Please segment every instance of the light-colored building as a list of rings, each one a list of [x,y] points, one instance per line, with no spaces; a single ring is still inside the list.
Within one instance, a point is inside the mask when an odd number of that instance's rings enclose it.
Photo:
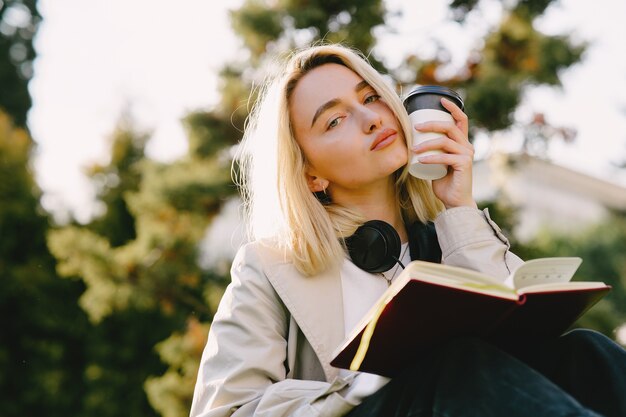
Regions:
[[[501,154],[494,154],[487,159],[477,161],[474,165],[474,196],[477,201],[493,201],[499,196],[506,198],[513,205],[519,209],[519,223],[515,231],[516,237],[522,241],[530,240],[542,227],[562,233],[576,232],[606,218],[611,210],[626,210],[626,188],[552,163],[546,160],[525,154]]]

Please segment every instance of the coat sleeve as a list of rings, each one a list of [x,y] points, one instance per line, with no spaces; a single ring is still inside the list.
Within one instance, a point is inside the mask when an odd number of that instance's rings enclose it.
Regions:
[[[510,246],[508,239],[504,236],[499,227],[491,220],[487,208],[483,211],[469,207],[458,207],[443,211],[435,220],[435,225],[439,242],[442,252],[442,263],[466,268],[478,271],[499,279],[505,280],[523,261],[509,250]]]
[[[253,245],[245,245],[237,254],[231,270],[232,281],[224,294],[212,323],[207,344],[202,357],[190,412],[191,417],[244,416],[335,416],[344,414],[353,407],[337,392],[346,386],[347,382],[341,379],[331,383],[321,381],[287,379],[287,336],[289,321],[289,314],[263,272],[257,251]]]

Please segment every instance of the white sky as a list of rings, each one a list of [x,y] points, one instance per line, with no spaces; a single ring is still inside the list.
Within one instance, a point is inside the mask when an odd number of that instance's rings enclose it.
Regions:
[[[64,213],[73,212],[79,220],[86,221],[92,212],[93,191],[83,173],[84,167],[95,162],[106,162],[110,134],[122,112],[129,109],[140,127],[154,132],[147,150],[150,157],[167,161],[180,156],[187,146],[179,120],[190,111],[208,107],[216,102],[217,72],[225,60],[237,55],[239,44],[231,31],[226,11],[241,4],[243,0],[181,0],[174,2],[159,0],[40,0],[39,8],[44,20],[35,42],[38,54],[30,89],[34,100],[28,122],[38,146],[35,167],[39,183],[45,193],[43,204],[62,218]],[[578,128],[578,138],[574,145],[566,146],[556,143],[550,151],[554,161],[612,181],[621,181],[610,163],[626,159],[626,54],[622,43],[626,36],[626,3],[622,0],[587,1],[569,0],[552,9],[540,23],[542,30],[552,33],[572,33],[578,38],[592,42],[584,62],[563,74],[564,90],[536,89],[527,96],[534,109],[545,112],[550,123]],[[394,64],[411,46],[426,52],[434,50],[430,35],[434,35],[455,52],[455,63],[462,61],[474,38],[466,35],[454,24],[444,24],[447,1],[422,0],[409,2],[388,0],[388,7],[393,10],[411,3],[403,18],[392,20],[397,33],[377,32],[383,37],[376,52]],[[493,21],[498,19],[499,1],[489,0],[492,7],[486,10],[485,17]],[[529,106],[523,106],[517,114],[521,120],[529,118]],[[486,29],[474,22],[472,32],[477,36]]]

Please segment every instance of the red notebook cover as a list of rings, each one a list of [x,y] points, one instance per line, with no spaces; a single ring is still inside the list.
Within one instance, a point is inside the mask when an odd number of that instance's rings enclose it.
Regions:
[[[609,291],[610,287],[580,290],[571,290],[523,295],[516,300],[411,279],[384,308],[379,318],[359,370],[391,377],[408,367],[413,356],[434,348],[454,337],[467,336],[497,337],[509,339],[527,334],[542,335],[560,335],[579,317]],[[364,328],[330,361],[333,366],[349,369],[365,330]]]

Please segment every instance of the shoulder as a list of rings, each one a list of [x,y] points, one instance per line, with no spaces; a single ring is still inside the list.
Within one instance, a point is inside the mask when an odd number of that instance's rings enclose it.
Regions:
[[[265,271],[273,269],[281,265],[291,264],[291,257],[288,250],[272,240],[259,240],[243,244],[238,250],[232,265],[233,269],[251,266]]]
[[[281,317],[285,314],[283,304],[274,286],[274,281],[273,277],[278,266],[288,263],[278,247],[267,242],[253,241],[242,245],[237,251],[230,270],[230,282],[220,302],[220,307],[216,315],[212,327],[224,319],[235,320],[239,322],[250,321],[252,317],[265,315],[271,312]]]
[[[276,282],[282,276],[288,276],[293,277],[299,274],[291,260],[290,251],[272,240],[258,240],[244,244],[240,247],[232,263],[231,270],[231,284],[235,286],[239,284],[258,286],[268,286],[273,287]]]

